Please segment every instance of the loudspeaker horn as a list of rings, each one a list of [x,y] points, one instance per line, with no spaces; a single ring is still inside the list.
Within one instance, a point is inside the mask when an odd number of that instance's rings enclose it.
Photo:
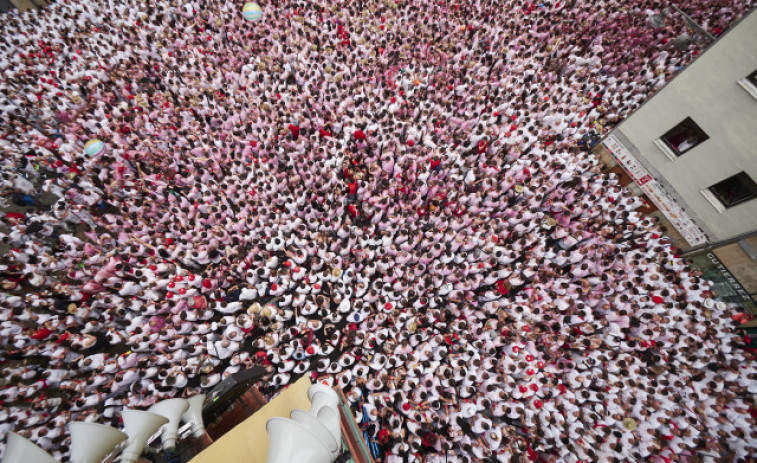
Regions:
[[[326,407],[331,407],[335,408],[338,407],[339,401],[338,397],[330,395],[325,392],[319,391],[311,396],[311,404],[310,413],[316,416],[321,408]]]
[[[70,457],[71,463],[98,463],[119,444],[129,438],[126,434],[110,426],[95,423],[83,422],[71,422],[69,425],[69,433],[71,438]]]
[[[184,423],[192,423],[192,433],[197,438],[202,438],[206,432],[202,415],[202,410],[206,396],[205,394],[198,394],[186,399],[189,405],[189,406],[185,413],[182,415],[181,420]]]
[[[3,456],[2,463],[56,463],[56,461],[51,455],[31,441],[13,432],[9,432]]]
[[[294,409],[290,414],[291,419],[304,426],[321,440],[329,449],[332,458],[335,458],[339,452],[339,444],[331,433],[316,417],[305,411],[297,409]]]
[[[123,410],[121,413],[124,427],[124,431],[128,436],[127,446],[123,451],[120,457],[120,463],[134,463],[139,458],[148,439],[153,435],[164,425],[169,422],[165,417],[145,411],[137,410]]]
[[[318,383],[311,385],[308,389],[308,397],[312,402],[313,398],[313,395],[318,392],[322,392],[333,398],[337,405],[339,400],[337,393],[331,388],[325,385]]]
[[[337,409],[329,406],[325,406],[320,409],[317,414],[317,418],[331,433],[337,442],[341,443],[342,439],[341,422],[340,414]]]
[[[330,450],[321,440],[304,426],[290,419],[275,417],[267,420],[266,427],[269,434],[269,446],[267,463],[328,463],[332,462]]]
[[[165,417],[169,421],[163,427],[161,437],[164,450],[176,447],[176,441],[178,433],[178,429],[182,415],[186,412],[189,407],[189,403],[186,399],[180,398],[172,398],[161,401],[155,404],[148,409],[149,412]]]

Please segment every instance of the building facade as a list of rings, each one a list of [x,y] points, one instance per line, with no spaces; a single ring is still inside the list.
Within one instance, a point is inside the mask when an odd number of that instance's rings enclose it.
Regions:
[[[757,293],[757,12],[753,11],[705,50],[684,70],[611,132],[602,142],[602,146],[626,172],[650,202],[656,206],[675,231],[676,244],[692,257],[710,256],[715,265],[723,265],[730,277],[737,282],[732,289],[743,298]]]

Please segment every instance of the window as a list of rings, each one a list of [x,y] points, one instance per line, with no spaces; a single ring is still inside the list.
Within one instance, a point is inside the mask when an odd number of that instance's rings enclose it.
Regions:
[[[710,187],[709,190],[722,205],[729,208],[754,198],[757,197],[757,185],[745,172],[741,172],[718,183]]]
[[[755,71],[748,75],[746,78],[747,81],[756,88],[757,88],[757,70],[755,70]]]
[[[739,85],[745,90],[753,97],[757,100],[757,69],[750,74],[743,78],[738,81]]]
[[[675,156],[680,156],[708,139],[710,139],[699,126],[689,117],[664,134],[661,138],[664,145],[672,151]]]

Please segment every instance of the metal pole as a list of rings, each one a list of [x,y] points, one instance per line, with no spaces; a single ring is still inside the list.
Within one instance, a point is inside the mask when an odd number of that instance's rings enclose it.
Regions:
[[[689,16],[678,7],[675,5],[670,5],[674,10],[683,16],[686,21],[687,25],[688,26],[707,37],[710,42],[714,41],[717,39],[709,33],[705,28],[701,26],[696,22]]]

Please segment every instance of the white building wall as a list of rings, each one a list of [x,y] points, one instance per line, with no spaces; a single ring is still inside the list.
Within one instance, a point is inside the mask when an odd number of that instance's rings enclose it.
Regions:
[[[753,199],[720,212],[700,191],[744,170],[757,183],[757,99],[740,85],[739,81],[757,69],[757,11],[753,11],[613,131],[626,148],[661,184],[707,235],[710,243],[728,239],[757,229],[757,199]],[[691,117],[710,138],[673,161],[655,144],[656,140],[687,117]]]

